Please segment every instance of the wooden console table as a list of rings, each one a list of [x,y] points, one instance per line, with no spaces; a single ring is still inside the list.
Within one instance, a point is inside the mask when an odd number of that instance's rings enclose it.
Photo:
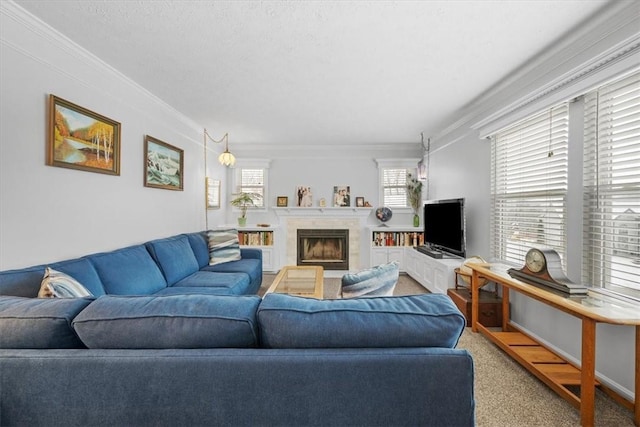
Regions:
[[[472,332],[480,332],[570,403],[580,410],[581,424],[588,427],[594,426],[594,412],[595,388],[597,387],[633,412],[635,425],[640,427],[640,306],[594,292],[590,292],[585,296],[570,296],[528,284],[510,277],[507,272],[508,266],[501,264],[468,264],[472,271]],[[515,291],[581,319],[582,323],[581,365],[577,366],[565,360],[527,335],[515,325],[510,322],[509,301],[509,291]],[[635,326],[635,400],[630,401],[599,382],[595,377],[596,323],[604,323]],[[479,322],[479,282],[484,278],[496,283],[502,287],[502,330],[491,330]],[[579,395],[570,390],[571,386],[580,386]]]

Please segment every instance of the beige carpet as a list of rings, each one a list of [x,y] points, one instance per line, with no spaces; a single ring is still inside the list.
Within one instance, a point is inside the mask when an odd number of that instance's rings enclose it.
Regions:
[[[476,419],[478,427],[569,427],[580,426],[580,416],[577,410],[480,334],[472,333],[470,328],[466,328],[457,347],[467,349],[472,355],[474,360],[475,376]],[[596,406],[595,425],[599,427],[633,427],[633,414],[599,391],[596,392]],[[408,276],[402,274],[393,295],[405,295],[418,294],[427,292],[424,288]],[[326,278],[324,282],[324,294],[326,299],[338,298],[340,279]],[[275,278],[274,274],[264,274],[261,296]]]

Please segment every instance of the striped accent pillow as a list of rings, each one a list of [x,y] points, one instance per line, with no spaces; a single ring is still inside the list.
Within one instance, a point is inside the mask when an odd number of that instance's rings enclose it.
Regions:
[[[59,271],[46,267],[45,272],[38,295],[39,298],[74,298],[92,296],[94,295],[81,284],[72,277]]]
[[[341,280],[341,294],[342,298],[350,298],[368,296],[392,296],[399,277],[399,264],[396,260],[387,264],[384,264],[352,274],[345,274]]]
[[[207,233],[208,237],[209,259],[209,265],[214,265],[242,259],[239,244],[237,229],[219,229],[217,230],[209,230]]]

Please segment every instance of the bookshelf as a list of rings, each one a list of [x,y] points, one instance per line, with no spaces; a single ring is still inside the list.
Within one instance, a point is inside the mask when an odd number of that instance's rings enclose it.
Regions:
[[[370,239],[370,265],[374,266],[394,261],[398,261],[400,265],[400,271],[405,271],[404,259],[405,257],[405,250],[424,243],[424,238],[423,229],[419,227],[376,227],[370,229],[369,235]]]

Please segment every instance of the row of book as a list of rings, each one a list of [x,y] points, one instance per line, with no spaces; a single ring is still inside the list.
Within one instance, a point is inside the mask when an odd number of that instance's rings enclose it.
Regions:
[[[424,244],[424,236],[422,232],[372,232],[372,242],[373,246],[418,246]]]
[[[273,231],[239,231],[238,236],[239,244],[246,246],[272,246],[274,242],[273,241]]]

